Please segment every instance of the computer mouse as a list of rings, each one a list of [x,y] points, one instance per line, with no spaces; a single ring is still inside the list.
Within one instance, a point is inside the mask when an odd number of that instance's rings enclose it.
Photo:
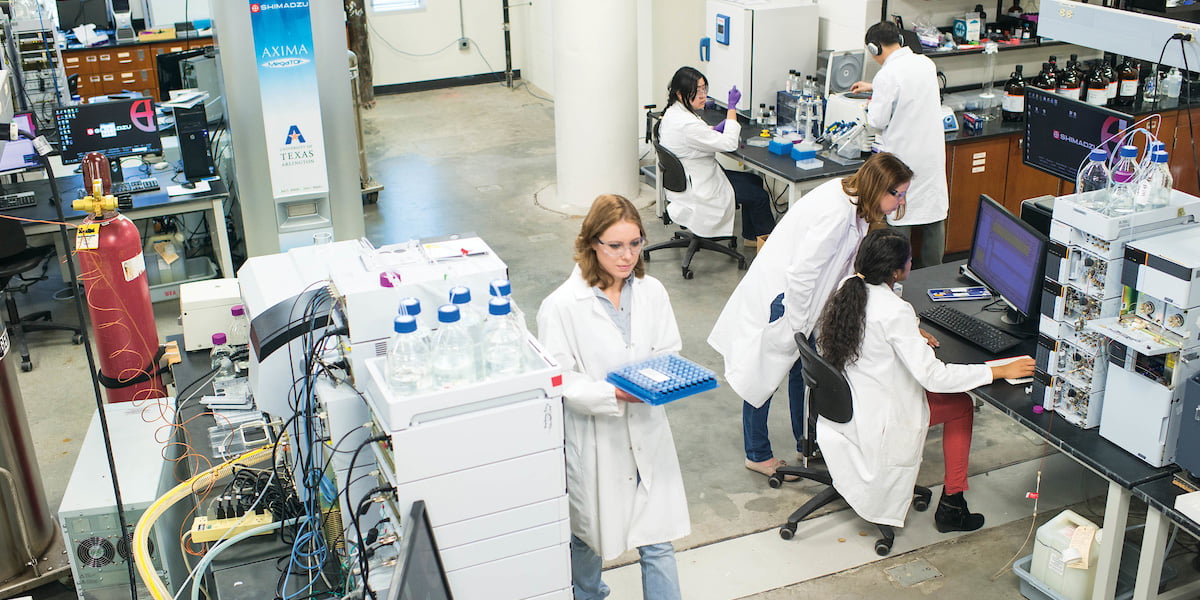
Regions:
[[[185,189],[195,189],[196,185],[195,183],[190,181],[186,181],[181,184],[181,187]]]

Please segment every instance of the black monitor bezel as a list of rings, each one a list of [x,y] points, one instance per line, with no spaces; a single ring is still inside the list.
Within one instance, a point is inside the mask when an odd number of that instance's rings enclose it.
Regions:
[[[205,48],[193,48],[174,52],[158,54],[155,58],[156,73],[158,74],[160,101],[163,102],[170,100],[169,89],[165,87],[169,83],[164,81],[162,74],[170,71],[165,68],[164,61],[174,63],[174,74],[177,78],[181,87],[176,89],[184,89],[183,84],[183,79],[180,66],[183,60],[197,56],[201,56],[205,54]]]
[[[1041,298],[1038,290],[1042,287],[1045,276],[1046,254],[1049,239],[1030,224],[1013,214],[998,202],[986,194],[980,194],[976,215],[970,252],[967,261],[967,270],[997,297],[1025,319],[1030,319],[1038,316]],[[990,204],[1012,222],[1021,228],[1034,235],[1039,242],[1040,249],[1037,253],[1037,264],[1028,297],[1027,306],[1017,307],[1011,299],[1006,297],[997,290],[995,284],[971,266],[978,264],[975,258],[980,237],[979,229],[985,204]]]
[[[1023,117],[1025,125],[1022,140],[1022,149],[1021,156],[1023,164],[1037,170],[1059,178],[1070,183],[1075,183],[1078,170],[1070,174],[1060,173],[1029,161],[1030,148],[1037,145],[1031,145],[1031,128],[1029,114],[1031,106],[1029,100],[1031,94],[1052,97],[1074,105],[1086,111],[1104,114],[1113,117],[1124,119],[1132,125],[1136,120],[1134,116],[1104,107],[1061,96],[1055,93],[1028,85],[1025,88],[1024,113]],[[1049,135],[1044,129],[1038,133]]]
[[[423,500],[416,500],[412,505],[408,522],[409,527],[422,527],[430,541],[440,577],[448,599],[453,600],[453,595],[430,520],[429,520]],[[415,542],[416,536],[410,535],[405,539],[400,557],[401,561],[397,564],[391,580],[391,586],[388,591],[387,600],[406,600],[402,594],[405,581],[413,555],[413,546]]]
[[[59,155],[63,164],[76,164],[81,163],[84,156],[89,152],[97,152],[111,159],[119,159],[132,156],[140,156],[146,154],[160,154],[164,151],[160,130],[158,130],[158,118],[156,110],[154,114],[157,141],[157,145],[145,152],[112,152],[105,150],[91,150],[87,152],[68,155],[60,142]],[[140,97],[118,99],[105,102],[99,102],[60,107],[54,108],[54,120],[55,128],[59,127],[59,114],[64,111],[71,110],[91,110],[87,107],[93,107],[121,103],[132,103],[142,100],[149,100],[153,107],[153,98],[138,96]],[[59,128],[59,138],[63,139]]]

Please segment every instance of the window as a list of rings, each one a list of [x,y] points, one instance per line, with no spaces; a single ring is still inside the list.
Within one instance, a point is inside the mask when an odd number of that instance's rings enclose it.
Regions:
[[[371,9],[375,12],[383,12],[392,11],[413,10],[423,8],[424,0],[370,0]]]

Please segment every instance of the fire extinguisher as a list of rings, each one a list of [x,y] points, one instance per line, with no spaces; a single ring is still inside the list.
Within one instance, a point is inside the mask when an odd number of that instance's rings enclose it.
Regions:
[[[162,354],[151,304],[140,234],[136,225],[117,211],[117,200],[111,193],[111,178],[108,158],[98,153],[88,153],[82,160],[83,179],[90,184],[92,195],[73,201],[73,209],[90,213],[76,231],[76,253],[80,266],[79,278],[84,286],[99,359],[98,379],[105,388],[107,401],[111,403],[167,397],[158,369]]]

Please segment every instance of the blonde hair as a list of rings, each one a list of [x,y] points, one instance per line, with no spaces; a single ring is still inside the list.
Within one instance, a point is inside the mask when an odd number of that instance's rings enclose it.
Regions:
[[[581,270],[582,275],[588,285],[606,289],[615,282],[614,278],[602,268],[597,257],[595,244],[599,242],[599,236],[611,226],[620,222],[629,222],[637,225],[641,236],[645,238],[645,231],[638,211],[628,199],[614,194],[602,194],[595,199],[583,222],[574,246],[574,257]],[[639,278],[644,276],[644,264],[639,251],[638,260],[634,267],[634,275]]]
[[[857,216],[872,224],[878,224],[884,221],[885,215],[880,207],[879,199],[885,194],[913,178],[913,171],[902,161],[892,153],[882,152],[873,155],[867,159],[857,172],[843,179],[842,186],[844,193],[857,199]]]

